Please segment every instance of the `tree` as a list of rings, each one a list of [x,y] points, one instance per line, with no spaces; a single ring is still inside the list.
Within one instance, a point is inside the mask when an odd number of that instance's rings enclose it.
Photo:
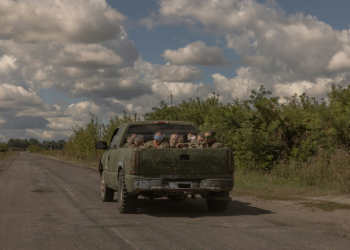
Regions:
[[[107,125],[102,124],[102,141],[105,141],[109,143],[113,134],[113,133],[118,126],[124,123],[133,121],[132,117],[129,114],[128,116],[124,110],[123,114],[124,113],[122,117],[115,116],[114,118],[110,117],[109,122]]]
[[[8,148],[6,144],[4,143],[0,143],[0,152],[7,152],[8,150]]]

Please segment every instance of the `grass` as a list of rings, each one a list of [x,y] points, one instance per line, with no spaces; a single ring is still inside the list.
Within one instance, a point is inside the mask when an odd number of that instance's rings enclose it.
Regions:
[[[7,159],[9,159],[13,157],[19,153],[15,151],[9,151],[7,152],[0,152],[0,161]]]
[[[331,154],[321,149],[317,153],[306,162],[282,162],[276,165],[270,173],[254,171],[237,170],[235,176],[235,182],[234,195],[253,196],[258,198],[283,200],[298,199],[310,196],[324,196],[346,194],[350,193],[350,153],[344,148],[338,148]]]
[[[238,170],[235,174],[235,186],[233,192],[233,196],[250,196],[263,199],[272,200],[299,200],[309,196],[325,196],[337,194],[334,190],[325,189],[321,187],[314,186],[300,185],[300,183],[292,180],[287,180],[281,177],[271,174],[265,174],[257,172],[248,171],[246,172]]]
[[[302,204],[308,207],[314,207],[320,209],[324,211],[331,212],[335,210],[349,210],[350,208],[350,204],[346,204],[334,202],[328,201],[310,201],[306,202],[302,202],[298,204]]]
[[[67,161],[83,165],[87,166],[90,168],[97,170],[98,168],[99,161],[100,157],[99,155],[94,155],[88,158],[81,159],[77,159],[77,157],[72,156],[68,154],[62,150],[44,150],[37,153],[39,154],[49,156],[56,158],[60,160]]]

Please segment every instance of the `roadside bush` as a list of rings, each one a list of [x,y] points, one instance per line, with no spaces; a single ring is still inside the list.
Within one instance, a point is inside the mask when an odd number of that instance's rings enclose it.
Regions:
[[[339,193],[346,193],[350,192],[350,155],[347,149],[343,147],[339,147],[331,154],[326,150],[319,148],[314,156],[310,157],[307,162],[299,162],[295,161],[287,162],[282,162],[273,168],[272,175],[297,183],[301,186],[306,187],[310,187],[314,186],[323,189],[333,190]]]
[[[37,145],[30,145],[27,149],[29,152],[34,153],[35,153],[39,152],[43,149]]]
[[[0,143],[0,152],[7,152],[8,150],[8,148],[6,144],[4,143]]]

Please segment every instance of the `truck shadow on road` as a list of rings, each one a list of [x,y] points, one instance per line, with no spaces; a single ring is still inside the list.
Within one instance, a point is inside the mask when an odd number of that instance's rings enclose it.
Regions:
[[[193,199],[188,199],[184,201],[178,201],[174,202],[167,199],[160,199],[150,200],[141,198],[139,201],[139,205],[137,210],[137,214],[146,214],[157,217],[189,217],[193,218],[197,217],[214,216],[236,216],[253,215],[253,216],[265,214],[270,214],[274,212],[256,207],[251,206],[251,204],[238,201],[231,201],[227,211],[222,213],[214,213],[209,211],[206,204],[206,200],[201,198]]]

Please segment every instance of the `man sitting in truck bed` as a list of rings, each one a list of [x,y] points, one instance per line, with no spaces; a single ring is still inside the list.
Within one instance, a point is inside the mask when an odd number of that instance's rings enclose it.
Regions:
[[[169,148],[169,144],[163,140],[165,135],[162,131],[157,131],[154,136],[154,140],[152,140],[148,142],[143,145],[144,148]]]
[[[190,143],[195,142],[197,137],[197,132],[193,131],[192,131],[188,133],[187,136],[187,141]]]
[[[177,134],[173,134],[170,136],[169,143],[170,148],[176,148],[179,141],[179,135]]]
[[[137,135],[134,137],[133,144],[132,143],[129,147],[128,145],[128,148],[134,148],[143,147],[144,139],[145,138],[141,135]]]
[[[221,148],[222,146],[222,144],[216,141],[215,138],[215,131],[211,130],[207,130],[205,133],[205,142],[202,147],[205,148]]]
[[[126,142],[123,146],[125,148],[129,147],[129,146],[134,144],[134,139],[136,136],[136,134],[132,134],[132,136],[127,137]]]
[[[205,134],[203,133],[199,133],[197,136],[196,140],[193,141],[188,143],[183,147],[194,148],[203,148],[205,144]]]

